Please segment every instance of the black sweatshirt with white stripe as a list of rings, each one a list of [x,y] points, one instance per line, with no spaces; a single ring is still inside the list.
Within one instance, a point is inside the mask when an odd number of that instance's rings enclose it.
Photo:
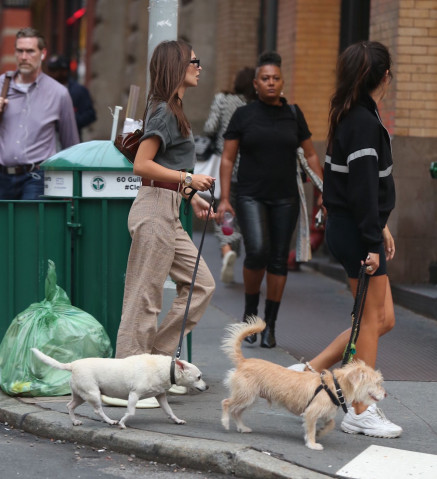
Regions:
[[[395,204],[395,190],[392,172],[393,163],[391,149],[391,142],[389,134],[381,122],[376,104],[371,97],[366,95],[339,123],[334,136],[332,146],[325,159],[323,201],[329,215],[346,215],[354,218],[361,234],[363,241],[367,246],[369,252],[376,252],[383,241],[382,231]]]

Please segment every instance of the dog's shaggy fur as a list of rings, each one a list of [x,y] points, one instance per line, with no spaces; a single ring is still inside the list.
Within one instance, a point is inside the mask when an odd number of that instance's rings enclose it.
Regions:
[[[145,354],[132,356],[123,359],[97,358],[87,358],[74,361],[70,363],[61,363],[43,353],[36,348],[32,348],[33,353],[44,363],[55,368],[72,372],[70,383],[72,394],[72,399],[67,405],[70,417],[74,426],[81,425],[81,421],[77,419],[74,413],[75,408],[87,401],[94,409],[95,413],[101,416],[105,422],[112,425],[118,423],[121,428],[125,428],[126,419],[135,414],[135,407],[139,399],[155,397],[165,414],[177,424],[185,424],[184,420],[177,418],[167,402],[166,392],[171,386],[170,374],[171,356]],[[175,369],[175,379],[177,385],[194,388],[201,392],[209,388],[202,379],[201,371],[193,364],[180,360],[176,360]],[[112,420],[105,413],[102,407],[101,394],[111,397],[128,400],[127,413],[118,421]]]
[[[222,348],[236,366],[236,369],[229,371],[225,383],[231,391],[231,397],[222,401],[222,425],[228,430],[231,415],[236,423],[238,432],[252,432],[243,423],[241,417],[244,411],[259,397],[266,399],[270,403],[278,403],[294,414],[304,416],[305,442],[307,447],[317,450],[323,449],[322,445],[315,442],[317,419],[324,421],[318,436],[328,433],[335,425],[334,418],[338,410],[324,389],[313,398],[315,391],[321,383],[320,375],[313,372],[297,372],[264,360],[252,358],[245,359],[241,350],[241,341],[249,335],[261,332],[266,325],[261,318],[253,317],[248,324],[242,323],[232,325],[227,329],[228,333],[223,342]],[[347,403],[355,401],[369,405],[384,398],[386,394],[382,385],[383,379],[381,373],[371,368],[360,360],[349,364],[340,369],[335,369],[334,372]],[[335,389],[332,374],[328,372],[323,379],[335,395]]]

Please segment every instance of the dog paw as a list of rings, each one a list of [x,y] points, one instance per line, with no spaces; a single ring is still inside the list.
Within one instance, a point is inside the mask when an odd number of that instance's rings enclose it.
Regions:
[[[314,450],[323,450],[324,448],[322,444],[318,443],[314,443],[310,444],[311,443],[306,443],[306,446],[311,449]]]
[[[228,430],[229,430],[230,426],[229,421],[223,420],[222,419],[222,424],[225,429]]]
[[[178,419],[177,418],[174,422],[179,425],[187,424],[186,423],[186,421],[184,420]]]
[[[73,426],[79,426],[83,424],[82,421],[78,420],[75,420],[71,423],[73,423]]]
[[[126,429],[126,428],[125,424],[120,422],[114,421],[113,424],[118,424],[119,428],[122,429]]]
[[[243,433],[251,433],[252,431],[252,429],[248,427],[244,426],[237,428],[238,432]]]

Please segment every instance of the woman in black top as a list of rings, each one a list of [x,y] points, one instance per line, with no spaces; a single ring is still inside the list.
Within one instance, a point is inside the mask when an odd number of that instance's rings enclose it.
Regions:
[[[296,149],[301,146],[312,169],[322,178],[322,170],[311,140],[311,135],[302,112],[296,104],[294,112],[282,96],[284,82],[280,68],[281,58],[276,52],[269,52],[260,56],[255,75],[254,84],[258,99],[251,103],[236,110],[224,135],[225,141],[220,171],[221,187],[221,201],[218,211],[219,222],[227,210],[235,214],[229,200],[232,169],[238,152],[241,153],[237,179],[237,215],[244,241],[246,254],[243,273],[245,292],[245,307],[243,320],[257,314],[261,284],[265,274],[267,278],[267,295],[265,307],[266,327],[261,336],[261,346],[269,348],[276,346],[274,327],[287,276],[287,261],[291,239],[299,213],[299,198],[296,176]],[[248,342],[255,343],[256,335],[245,338]]]
[[[384,98],[391,80],[391,59],[387,48],[378,42],[361,42],[348,47],[339,58],[337,70],[337,88],[331,102],[327,157],[325,163],[325,177],[323,201],[328,213],[326,229],[326,241],[331,252],[345,268],[353,294],[357,291],[359,269],[363,263],[370,278],[356,349],[356,358],[375,368],[379,337],[392,329],[395,322],[393,303],[385,262],[393,258],[395,251],[394,241],[386,223],[395,203],[395,192],[392,174],[391,138],[380,120],[377,104]],[[374,405],[367,408],[364,404],[353,404],[340,426],[347,433],[361,433],[371,436],[392,438],[402,434],[402,428],[394,424],[385,417],[381,410]],[[306,367],[319,371],[330,367],[340,360],[350,336],[350,328],[341,334]],[[295,365],[303,370],[306,365]]]

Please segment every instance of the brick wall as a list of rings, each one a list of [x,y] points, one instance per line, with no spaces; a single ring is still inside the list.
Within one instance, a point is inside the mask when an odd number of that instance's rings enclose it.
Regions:
[[[25,9],[3,8],[3,9],[0,15],[0,66],[0,74],[6,71],[16,69],[16,63],[14,54],[15,50],[15,38],[17,31],[21,28],[26,27],[31,25],[31,16],[30,9]]]
[[[313,142],[324,142],[326,138],[329,106],[329,100],[332,93],[335,79],[335,68],[338,55],[340,20],[340,2],[336,0],[326,0],[322,2],[315,0],[280,0],[278,15],[278,51],[283,57],[283,71],[286,83],[284,91],[288,101],[299,104],[304,113],[313,135]]]
[[[384,103],[384,120],[394,134],[404,136],[437,138],[437,2],[432,0],[377,0],[372,2],[371,19],[371,39],[380,41],[389,47],[393,55],[395,62],[394,69],[395,77],[390,95]]]
[[[232,88],[233,77],[237,71],[246,66],[255,66],[257,58],[258,38],[258,27],[260,4],[259,0],[220,0],[218,3],[217,16],[217,33],[216,42],[217,48],[216,52],[217,58],[216,68],[215,91]]]
[[[380,106],[384,123],[389,129],[392,135],[394,168],[393,172],[397,191],[396,207],[390,216],[389,225],[396,242],[396,259],[388,264],[388,271],[393,282],[412,283],[426,283],[429,278],[429,265],[437,260],[437,187],[435,180],[430,179],[429,166],[431,161],[437,161],[437,2],[417,0],[371,0],[371,18],[370,39],[379,41],[388,46],[393,58],[393,68],[394,78],[389,93]]]
[[[437,138],[437,1],[400,0],[397,54],[397,93],[395,133],[399,135]]]

